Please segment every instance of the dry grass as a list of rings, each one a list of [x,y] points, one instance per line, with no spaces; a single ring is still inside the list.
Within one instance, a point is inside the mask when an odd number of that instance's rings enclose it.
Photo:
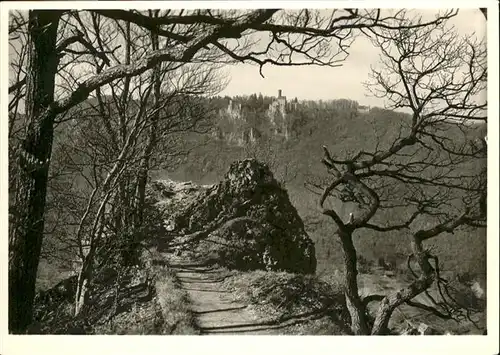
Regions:
[[[194,316],[189,308],[189,300],[186,292],[180,288],[180,284],[174,273],[164,267],[157,271],[155,286],[158,300],[163,318],[163,334],[182,335],[195,335],[200,333],[197,329]]]
[[[189,308],[189,301],[187,293],[182,289],[179,281],[174,272],[171,271],[166,263],[165,255],[159,252],[157,248],[152,248],[145,250],[141,256],[142,263],[153,272],[154,276],[155,300],[162,318],[162,324],[158,332],[160,334],[185,335],[190,335],[199,334],[195,322],[195,318]]]
[[[261,319],[267,321],[274,320],[279,322],[296,318],[304,320],[284,329],[283,334],[310,335],[324,334],[337,335],[348,333],[347,324],[348,317],[343,294],[341,290],[339,280],[324,281],[313,275],[290,274],[285,272],[254,271],[236,273],[226,279],[223,287],[232,293],[236,300],[251,306]]]
[[[127,311],[118,314],[105,324],[95,326],[93,330],[93,334],[136,335],[144,335],[163,334],[163,328],[164,322],[161,311],[156,299],[153,298],[150,302],[143,303],[135,302]]]

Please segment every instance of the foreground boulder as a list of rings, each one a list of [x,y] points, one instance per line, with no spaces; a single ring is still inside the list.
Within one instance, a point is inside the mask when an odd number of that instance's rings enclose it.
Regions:
[[[216,262],[222,266],[244,270],[262,269],[267,270],[280,270],[297,273],[315,273],[316,261],[314,245],[304,229],[304,225],[296,210],[290,202],[287,191],[280,186],[267,166],[253,159],[233,162],[221,183],[213,185],[198,186],[191,183],[177,183],[170,181],[155,182],[152,186],[152,190],[161,197],[158,206],[162,208],[166,217],[165,223],[169,229],[195,241],[195,250],[203,256]]]

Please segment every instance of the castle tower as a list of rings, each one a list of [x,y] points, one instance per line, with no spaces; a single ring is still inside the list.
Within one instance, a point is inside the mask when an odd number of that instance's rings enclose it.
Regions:
[[[282,91],[280,88],[278,91],[278,98],[281,98],[282,96]]]

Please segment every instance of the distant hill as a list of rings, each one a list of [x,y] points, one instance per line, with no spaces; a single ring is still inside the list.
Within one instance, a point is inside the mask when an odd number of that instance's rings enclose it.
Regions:
[[[259,157],[270,165],[273,172],[278,179],[286,170],[292,178],[286,185],[292,201],[305,223],[311,236],[317,245],[318,263],[318,270],[328,271],[332,264],[339,264],[341,260],[341,251],[334,237],[335,225],[331,220],[320,215],[317,209],[318,196],[304,188],[304,183],[312,176],[327,177],[326,171],[321,162],[323,145],[327,146],[338,159],[350,156],[362,149],[366,151],[387,147],[408,125],[409,115],[378,108],[373,108],[363,114],[355,113],[348,109],[331,109],[316,107],[308,107],[302,111],[302,119],[296,129],[296,134],[286,141],[281,137],[264,137],[253,144],[240,145],[211,137],[201,146],[193,150],[184,164],[174,171],[156,171],[155,177],[168,177],[180,180],[190,180],[200,183],[212,183],[220,180],[232,161],[248,157]],[[486,230],[479,230],[472,233],[468,231],[458,231],[453,235],[443,235],[432,242],[440,255],[444,269],[484,274],[486,269]],[[409,235],[401,232],[387,233],[375,233],[371,231],[360,231],[355,238],[359,253],[372,260],[388,254],[406,255],[409,249]],[[485,123],[468,126],[466,133],[451,125],[446,133],[448,138],[458,141],[466,140],[473,141],[484,137],[487,131]],[[462,168],[475,171],[486,165],[486,160],[477,159]],[[342,211],[348,215],[348,209]]]

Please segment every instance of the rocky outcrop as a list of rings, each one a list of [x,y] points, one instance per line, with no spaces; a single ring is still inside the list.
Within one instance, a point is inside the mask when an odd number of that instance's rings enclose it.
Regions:
[[[163,196],[157,206],[163,210],[166,217],[165,222],[169,229],[196,240],[196,249],[221,265],[242,270],[264,269],[269,270],[280,270],[299,273],[313,273],[316,268],[315,246],[304,230],[304,225],[296,210],[290,202],[287,191],[279,185],[267,166],[253,159],[233,162],[221,183],[213,185],[198,186],[191,183],[177,183],[170,181],[157,182],[153,184],[156,194]]]

